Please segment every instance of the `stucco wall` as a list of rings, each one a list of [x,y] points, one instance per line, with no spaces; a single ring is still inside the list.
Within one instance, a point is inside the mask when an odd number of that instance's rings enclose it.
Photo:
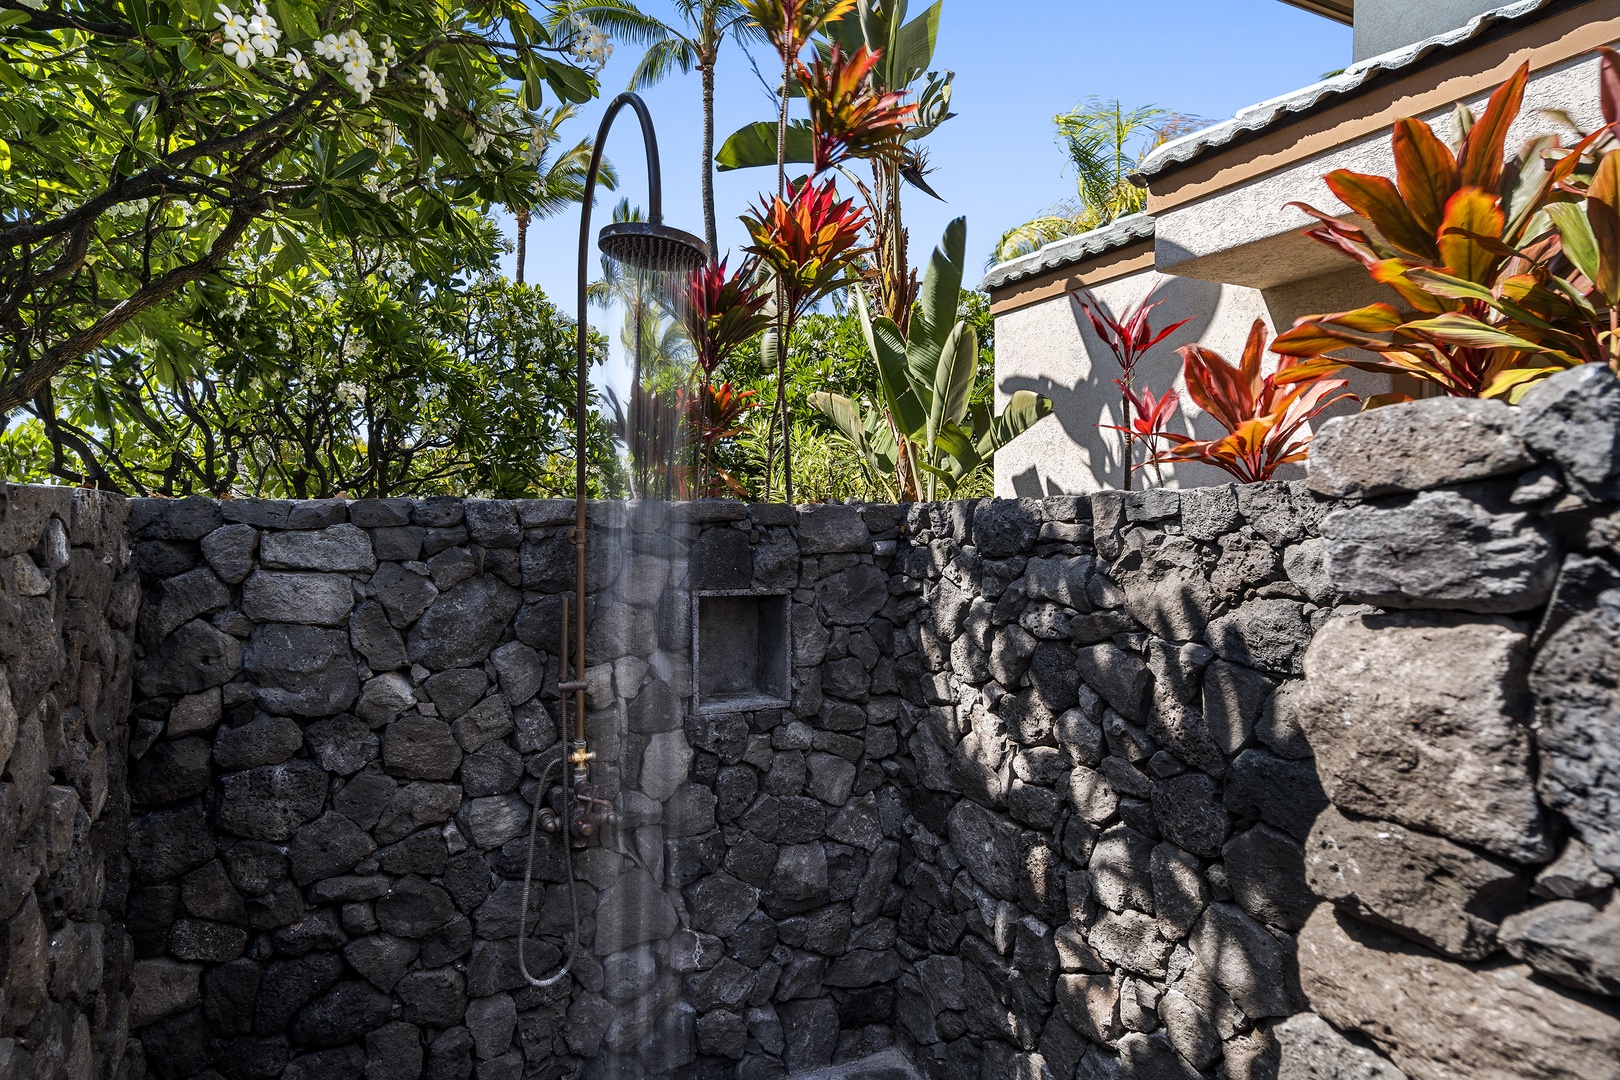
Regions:
[[[1096,425],[1120,423],[1121,397],[1111,380],[1120,377],[1117,362],[1095,334],[1075,296],[1065,294],[997,317],[996,385],[999,408],[1010,394],[1025,388],[1046,395],[1054,401],[1054,412],[997,454],[995,466],[998,497],[1037,497],[1056,494],[1083,494],[1123,484],[1121,436]],[[1161,327],[1189,317],[1193,320],[1150,354],[1138,367],[1138,384],[1159,390],[1180,385],[1180,360],[1173,347],[1197,341],[1236,361],[1255,317],[1271,321],[1262,296],[1254,290],[1170,277],[1149,271],[1105,282],[1090,292],[1117,317],[1145,298],[1164,301],[1152,318]],[[1204,465],[1164,467],[1165,486],[1184,487],[1225,482],[1229,477]],[[1183,407],[1172,426],[1210,438],[1219,431],[1183,393]]]
[[[1470,18],[1503,5],[1501,0],[1425,0],[1415,3],[1410,0],[1356,0],[1354,23],[1354,60],[1359,61],[1465,25]]]

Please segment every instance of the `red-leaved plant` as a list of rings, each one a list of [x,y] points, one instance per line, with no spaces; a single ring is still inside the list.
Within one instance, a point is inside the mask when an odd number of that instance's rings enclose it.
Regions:
[[[746,250],[759,258],[773,271],[783,296],[784,339],[791,334],[794,323],[818,301],[850,281],[849,272],[861,250],[860,243],[867,222],[866,213],[851,200],[841,200],[832,179],[820,184],[808,178],[792,189],[791,198],[772,197],[742,221],[753,242]]]
[[[798,78],[806,96],[813,133],[813,170],[818,174],[855,158],[878,161],[902,162],[907,156],[905,141],[907,130],[917,116],[917,104],[906,104],[904,92],[879,92],[870,74],[881,58],[882,51],[861,46],[848,55],[835,42],[825,59],[818,58],[813,66],[797,65]]]
[[[1146,434],[1138,424],[1144,413],[1135,391],[1135,369],[1146,353],[1192,319],[1184,319],[1157,331],[1151,325],[1151,312],[1164,301],[1137,304],[1118,319],[1090,294],[1081,294],[1079,302],[1097,336],[1113,354],[1121,370],[1121,378],[1113,380],[1122,390],[1122,417],[1125,425],[1097,425],[1124,433],[1123,488],[1131,491],[1135,467],[1135,441]],[[1166,421],[1174,410],[1173,403],[1169,413],[1163,413]],[[1150,392],[1144,392],[1147,401],[1153,400]],[[1173,391],[1165,395],[1174,402]]]
[[[1220,468],[1244,484],[1269,480],[1280,466],[1304,460],[1311,435],[1301,432],[1321,411],[1341,401],[1356,400],[1356,395],[1342,391],[1348,381],[1329,377],[1334,371],[1322,371],[1309,381],[1289,386],[1282,381],[1299,360],[1282,355],[1274,375],[1260,373],[1267,343],[1266,326],[1257,318],[1252,328],[1240,363],[1235,366],[1213,351],[1194,344],[1180,348],[1186,391],[1193,401],[1229,433],[1220,439],[1200,440],[1162,428],[1176,408],[1173,390],[1155,401],[1148,392],[1136,403],[1140,411],[1161,416],[1161,421],[1143,436],[1171,444],[1149,460],[1165,463],[1198,461]]]
[[[682,318],[700,367],[706,379],[711,380],[722,363],[738,348],[752,340],[768,327],[770,320],[763,310],[770,296],[756,285],[758,261],[751,258],[744,261],[735,273],[728,275],[727,260],[702,266],[690,272],[684,284]]]

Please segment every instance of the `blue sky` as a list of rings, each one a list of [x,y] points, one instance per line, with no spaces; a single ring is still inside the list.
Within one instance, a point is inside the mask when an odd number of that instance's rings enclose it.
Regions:
[[[1074,192],[1074,180],[1053,137],[1052,117],[1093,94],[1133,105],[1153,104],[1211,120],[1310,83],[1351,61],[1351,29],[1272,0],[945,0],[934,66],[956,71],[952,119],[929,140],[933,183],[945,204],[909,189],[906,210],[914,261],[920,266],[952,217],[968,216],[970,269],[976,274],[1000,234]],[[702,235],[699,177],[701,122],[699,81],[695,73],[666,82],[644,93],[658,129],[663,162],[666,221]],[[531,225],[527,277],[572,313],[578,217],[574,212]],[[772,102],[741,51],[732,47],[717,68],[717,141],[748,122],[774,116]],[[736,218],[774,178],[765,171],[741,171],[717,176],[716,195],[721,248],[738,249],[746,237]],[[620,41],[601,77],[604,98],[585,107],[568,136],[570,142],[595,131],[607,99],[624,88],[641,50]],[[638,135],[628,113],[617,122],[607,148],[633,201],[644,202],[645,182]],[[667,0],[645,0],[644,9],[673,19]],[[596,214],[604,222],[612,201],[603,201]],[[924,10],[924,0],[910,0],[914,11]]]

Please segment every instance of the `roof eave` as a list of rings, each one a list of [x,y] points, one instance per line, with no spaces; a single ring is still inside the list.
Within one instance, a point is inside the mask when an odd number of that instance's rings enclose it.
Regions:
[[[1345,25],[1353,25],[1354,13],[1354,0],[1281,0],[1286,4],[1330,19]]]

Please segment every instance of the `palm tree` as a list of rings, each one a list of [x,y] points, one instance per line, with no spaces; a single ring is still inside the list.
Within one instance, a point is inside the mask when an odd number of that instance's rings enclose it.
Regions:
[[[521,284],[525,279],[527,233],[531,221],[552,217],[581,202],[584,197],[584,183],[593,149],[593,139],[583,139],[560,155],[552,157],[552,149],[561,139],[559,128],[578,114],[575,105],[568,104],[540,111],[538,122],[529,135],[526,159],[539,175],[524,203],[512,207],[517,224],[516,281]],[[616,188],[617,177],[612,165],[604,160],[599,174],[602,187],[610,191]]]
[[[738,40],[763,38],[738,0],[672,0],[684,26],[680,28],[641,11],[632,0],[570,0],[554,10],[553,22],[559,24],[573,14],[586,18],[608,32],[647,47],[630,80],[629,89],[640,90],[660,82],[676,72],[686,74],[696,67],[702,80],[703,122],[702,194],[706,235],[711,261],[718,261],[718,244],[713,179],[715,70],[721,48],[728,36]]]
[[[1111,224],[1116,219],[1146,209],[1146,191],[1132,184],[1128,178],[1153,149],[1196,128],[1200,121],[1150,105],[1125,111],[1118,100],[1088,99],[1085,104],[1054,118],[1059,140],[1064,143],[1077,177],[1077,196],[1054,206],[1033,220],[1005,232],[997,246],[990,263],[1004,262],[1032,252],[1049,243]]]

